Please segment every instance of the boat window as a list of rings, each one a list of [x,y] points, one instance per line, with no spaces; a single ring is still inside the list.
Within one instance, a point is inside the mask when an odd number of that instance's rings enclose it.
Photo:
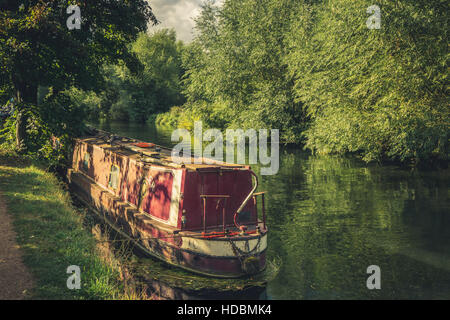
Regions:
[[[90,155],[87,151],[84,155],[83,165],[83,169],[86,170],[88,170],[89,166],[90,159]]]
[[[109,182],[108,186],[113,189],[117,189],[119,180],[119,167],[115,165],[113,165],[112,164],[109,178]]]

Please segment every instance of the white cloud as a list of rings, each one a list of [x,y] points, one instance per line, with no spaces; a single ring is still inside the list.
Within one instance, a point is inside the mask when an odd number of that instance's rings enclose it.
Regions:
[[[188,42],[192,40],[193,34],[194,20],[192,19],[200,13],[200,6],[203,1],[201,0],[150,0],[150,4],[152,7],[153,11],[160,23],[157,27],[150,27],[150,31],[163,28],[174,28],[176,31],[178,39]]]
[[[155,15],[160,22],[158,26],[149,28],[149,31],[165,28],[174,28],[176,31],[178,39],[188,42],[192,40],[193,36],[193,29],[195,25],[194,18],[200,14],[201,10],[200,6],[205,0],[151,0],[149,1]],[[225,0],[219,0],[215,3],[221,3]]]

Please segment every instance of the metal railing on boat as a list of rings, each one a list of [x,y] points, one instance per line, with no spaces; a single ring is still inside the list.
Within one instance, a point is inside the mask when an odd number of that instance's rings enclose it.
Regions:
[[[227,200],[231,197],[228,195],[200,195],[201,200],[202,198],[203,214],[202,220],[203,226],[203,231],[205,235],[208,229],[212,229],[207,227],[206,219],[207,215],[207,199],[214,199],[217,201],[216,210],[219,206],[221,201],[223,201],[222,212],[222,231],[223,235],[228,234],[226,230],[229,225],[226,224],[226,206]],[[257,228],[261,222],[263,223],[263,228],[266,229],[266,221],[265,204],[265,200],[264,196],[266,192],[260,192],[251,194],[251,198],[253,198],[254,204],[255,221],[254,222]],[[262,202],[262,222],[259,219],[259,213],[257,205],[257,197],[261,196]],[[215,229],[219,228],[221,226],[217,225],[213,228]]]

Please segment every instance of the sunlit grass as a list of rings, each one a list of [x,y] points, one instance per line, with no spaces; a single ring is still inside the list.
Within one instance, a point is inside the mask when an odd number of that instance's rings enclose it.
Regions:
[[[120,299],[139,298],[137,294],[125,292],[117,266],[108,264],[97,248],[95,238],[84,226],[85,214],[73,206],[69,195],[55,176],[36,165],[17,156],[12,152],[0,146],[0,188],[7,203],[8,210],[12,217],[17,236],[18,243],[24,255],[24,262],[31,272],[35,281],[31,295],[32,299]],[[81,270],[81,290],[68,290],[66,283],[69,276],[66,272],[69,265],[78,265]]]

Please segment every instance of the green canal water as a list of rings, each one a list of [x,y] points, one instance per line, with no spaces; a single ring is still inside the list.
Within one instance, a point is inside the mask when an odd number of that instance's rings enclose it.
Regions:
[[[313,156],[307,152],[292,148],[280,148],[280,168],[278,174],[271,176],[259,176],[260,186],[258,190],[268,192],[266,203],[269,231],[268,257],[280,259],[282,263],[277,276],[268,283],[266,293],[267,299],[450,299],[450,231],[449,170],[423,171],[404,169],[391,165],[384,166],[368,165],[353,157],[337,157]],[[110,132],[172,147],[171,130],[143,125],[120,123],[103,123],[95,126]],[[372,265],[380,266],[381,273],[381,289],[368,290],[366,283],[368,277],[367,268]],[[253,167],[258,172],[258,166]]]

